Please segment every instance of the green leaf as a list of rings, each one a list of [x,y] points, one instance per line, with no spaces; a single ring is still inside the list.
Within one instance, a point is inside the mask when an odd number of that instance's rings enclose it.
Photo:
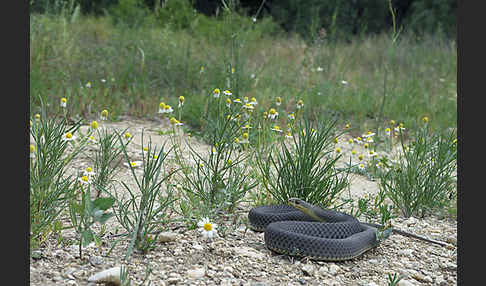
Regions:
[[[97,221],[98,221],[102,224],[103,224],[110,218],[114,216],[114,214],[112,213],[105,213],[101,215]]]
[[[93,205],[95,209],[103,210],[107,210],[108,209],[114,204],[115,200],[115,198],[110,198],[105,197],[101,198],[98,198],[93,201]]]
[[[83,244],[82,242],[83,247],[87,246],[88,244],[92,242],[94,238],[93,239],[93,234],[91,230],[90,229],[86,229],[81,233],[83,241]]]

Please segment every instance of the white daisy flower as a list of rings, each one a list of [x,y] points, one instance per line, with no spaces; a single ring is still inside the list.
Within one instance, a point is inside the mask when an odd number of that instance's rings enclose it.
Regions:
[[[363,134],[362,137],[365,138],[372,137],[376,134],[370,131],[368,131],[367,134]]]
[[[297,105],[297,109],[301,109],[304,105],[304,104],[303,100],[298,100]]]
[[[64,136],[62,140],[65,141],[71,141],[76,139],[76,135],[75,137],[71,132],[67,132]]]
[[[83,174],[86,176],[91,177],[95,175],[96,174],[91,167],[87,167],[84,171]]]
[[[225,94],[223,95],[230,96],[233,94],[228,90],[225,90],[223,93]]]
[[[96,144],[97,142],[94,137],[94,136],[91,135],[88,137],[88,141],[93,144]]]
[[[137,168],[142,166],[143,162],[141,161],[132,161],[128,163],[126,162],[122,163],[127,167],[131,167],[130,166],[133,168]]]
[[[102,121],[107,120],[108,116],[108,112],[106,109],[102,111],[101,114],[100,118]]]
[[[87,82],[85,86],[88,88],[91,88],[91,83],[89,82]]]
[[[34,144],[30,144],[30,158],[35,158],[35,146]]]
[[[162,102],[159,104],[159,108],[158,113],[161,114],[165,113],[165,102]]]
[[[278,112],[273,108],[271,108],[268,112],[268,118],[272,119],[272,120],[277,118],[278,116]]]
[[[249,104],[253,105],[257,105],[258,103],[255,97],[252,97],[249,103]]]
[[[272,130],[280,133],[283,132],[279,126],[277,125],[275,125],[274,127],[273,125],[273,128],[270,129]]]
[[[173,111],[172,107],[171,106],[166,104],[164,107],[164,113],[172,113]]]
[[[218,228],[217,224],[210,222],[209,218],[205,217],[207,218],[204,218],[200,221],[197,224],[202,235],[205,239],[212,239],[217,233],[216,229]]]
[[[67,104],[67,99],[63,97],[63,98],[60,99],[60,105],[62,108],[66,108]]]
[[[253,110],[254,109],[253,105],[249,104],[251,103],[247,103],[243,105],[242,108],[244,108],[248,110]]]
[[[85,185],[87,185],[91,184],[91,178],[89,176],[85,175],[81,176],[79,179],[78,177],[78,181]]]
[[[323,68],[319,66],[318,68],[317,66],[317,72],[319,72],[323,71]]]
[[[344,80],[343,81],[342,79],[341,84],[346,85],[348,85],[348,82]]]
[[[217,87],[215,90],[214,88],[213,95],[214,98],[219,98],[220,94],[220,91]]]

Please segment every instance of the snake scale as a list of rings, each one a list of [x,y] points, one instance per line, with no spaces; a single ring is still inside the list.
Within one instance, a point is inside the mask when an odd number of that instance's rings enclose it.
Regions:
[[[360,222],[351,215],[331,210],[324,210],[299,199],[289,199],[289,205],[262,206],[251,209],[248,215],[251,229],[258,232],[264,231],[264,238],[267,248],[278,253],[309,258],[314,260],[339,261],[352,259],[377,246],[380,242],[377,236],[377,228]]]

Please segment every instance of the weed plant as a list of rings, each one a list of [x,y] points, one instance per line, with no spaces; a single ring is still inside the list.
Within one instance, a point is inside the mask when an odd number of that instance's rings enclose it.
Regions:
[[[30,133],[33,144],[31,144],[30,173],[30,208],[31,247],[35,248],[45,239],[52,229],[52,227],[59,215],[67,205],[69,199],[73,194],[73,186],[77,178],[66,173],[66,167],[83,149],[85,145],[81,142],[75,142],[70,140],[77,136],[76,132],[80,126],[79,122],[69,127],[65,118],[45,118],[40,116],[31,119],[31,124]]]
[[[457,148],[454,131],[449,131],[442,133],[431,133],[427,122],[421,129],[415,132],[412,142],[406,146],[402,138],[401,143],[402,151],[399,155],[398,162],[380,176],[380,187],[400,210],[405,217],[409,217],[415,215],[422,217],[434,210],[449,206],[451,199],[455,197],[456,183],[455,177],[456,169]]]
[[[143,159],[141,163],[142,172],[141,179],[137,174],[135,168],[137,168],[136,164],[131,161],[121,135],[117,133],[117,136],[122,148],[123,154],[127,164],[136,183],[136,190],[129,186],[123,181],[119,181],[128,192],[130,198],[126,199],[120,196],[115,191],[112,195],[116,200],[118,208],[115,211],[115,215],[118,221],[121,225],[128,233],[130,237],[130,243],[126,255],[126,259],[130,258],[134,247],[141,251],[146,252],[152,248],[163,226],[167,209],[172,205],[175,199],[169,188],[165,195],[161,185],[177,170],[166,173],[164,169],[164,162],[172,149],[164,150],[165,145],[160,148],[157,153],[157,148],[152,145],[150,139],[145,152],[142,132],[142,143]]]
[[[75,190],[80,192],[70,199],[69,205],[69,212],[72,225],[79,236],[79,250],[80,260],[82,260],[82,248],[86,246],[93,241],[96,241],[98,245],[101,245],[101,238],[92,230],[92,226],[96,223],[103,224],[115,214],[106,211],[111,208],[115,201],[115,199],[111,197],[107,197],[92,199],[91,196],[91,183],[87,177],[87,181],[81,180],[81,182],[75,185]],[[81,199],[78,203],[77,196],[81,196]]]

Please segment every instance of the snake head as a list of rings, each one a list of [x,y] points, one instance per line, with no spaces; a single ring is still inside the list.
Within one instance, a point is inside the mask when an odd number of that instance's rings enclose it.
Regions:
[[[312,205],[301,199],[297,198],[289,198],[288,201],[289,205],[293,206],[294,207],[302,210],[303,209],[307,209],[311,207],[312,207]]]

